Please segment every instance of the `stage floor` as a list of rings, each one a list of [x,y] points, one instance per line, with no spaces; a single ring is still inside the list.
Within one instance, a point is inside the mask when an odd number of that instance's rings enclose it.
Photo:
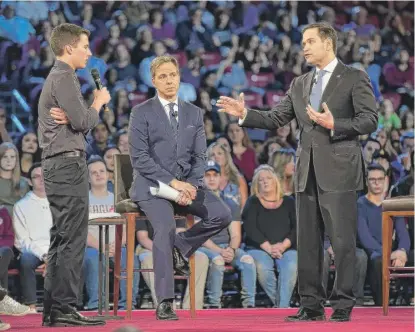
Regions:
[[[83,328],[79,327],[63,328],[41,328],[41,314],[29,315],[22,317],[15,317],[1,316],[2,321],[12,324],[10,331],[30,332],[51,331],[62,331],[81,332],[85,331],[98,332],[112,332],[122,326],[132,326],[143,332],[199,332],[216,331],[220,332],[241,331],[261,332],[265,331],[292,332],[333,332],[389,332],[394,331],[405,332],[414,331],[414,307],[392,307],[388,316],[382,316],[382,308],[355,308],[352,315],[352,321],[345,323],[316,322],[308,323],[290,323],[284,322],[284,316],[297,312],[297,309],[238,309],[206,310],[198,311],[196,319],[191,319],[188,311],[178,309],[179,321],[169,322],[162,322],[155,320],[155,310],[140,310],[134,311],[132,321],[108,321],[106,326]],[[326,308],[326,314],[330,316],[331,310]],[[89,312],[85,315],[95,315]],[[121,310],[120,315],[125,314]]]

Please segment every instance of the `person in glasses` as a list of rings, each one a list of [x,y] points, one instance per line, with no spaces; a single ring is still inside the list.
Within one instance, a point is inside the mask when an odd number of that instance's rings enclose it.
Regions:
[[[378,164],[373,164],[368,166],[367,171],[367,180],[368,194],[358,199],[358,225],[357,232],[358,238],[363,248],[367,253],[369,260],[368,272],[370,285],[372,290],[374,301],[376,306],[382,306],[382,207],[384,183],[386,178],[386,173],[382,166]],[[397,239],[393,245],[393,250],[390,258],[394,267],[404,267],[408,262],[408,257],[412,257],[413,262],[413,250],[410,254],[410,242],[409,233],[406,227],[405,219],[401,217],[395,217],[393,226],[397,236]]]

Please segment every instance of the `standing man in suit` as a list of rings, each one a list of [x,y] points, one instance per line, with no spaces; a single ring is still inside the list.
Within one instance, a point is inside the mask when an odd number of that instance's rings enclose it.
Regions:
[[[134,169],[134,179],[130,193],[131,199],[136,202],[146,215],[154,230],[153,247],[153,262],[155,277],[155,288],[158,304],[156,312],[158,320],[178,320],[177,316],[173,309],[174,289],[173,273],[180,274],[189,274],[187,259],[207,240],[228,226],[232,219],[229,208],[216,196],[204,187],[204,175],[206,144],[202,110],[191,104],[177,98],[180,81],[179,65],[173,56],[161,56],[154,59],[151,64],[152,81],[157,91],[157,95],[132,109],[129,126],[129,140],[131,161]],[[181,192],[177,203],[152,196],[149,189],[157,184],[157,180],[167,184]],[[194,214],[203,220],[184,232],[176,234],[175,212]]]
[[[321,22],[309,25],[303,31],[302,45],[307,62],[316,67],[312,71],[293,80],[290,87],[282,101],[269,112],[246,109],[242,94],[238,100],[220,96],[218,103],[220,110],[240,118],[240,125],[247,127],[256,127],[272,130],[285,125],[296,117],[300,131],[300,142],[297,152],[296,172],[295,179],[298,245],[298,281],[301,307],[296,315],[287,317],[287,321],[306,321],[325,320],[323,303],[326,296],[322,282],[324,247],[324,231],[328,232],[336,259],[336,283],[330,298],[334,310],[330,321],[348,321],[355,302],[352,290],[355,261],[357,218],[357,198],[356,191],[363,189],[363,168],[361,151],[357,136],[371,133],[376,130],[378,117],[372,88],[367,73],[342,64],[336,57],[337,34],[329,24]]]

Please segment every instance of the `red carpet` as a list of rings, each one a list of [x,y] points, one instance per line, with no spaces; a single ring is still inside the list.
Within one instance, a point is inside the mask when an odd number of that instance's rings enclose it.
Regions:
[[[261,332],[265,331],[292,332],[326,332],[391,332],[395,331],[404,332],[414,331],[414,308],[407,307],[399,308],[391,308],[388,316],[383,316],[380,308],[357,308],[353,311],[352,322],[342,323],[319,322],[307,323],[287,323],[283,321],[286,315],[295,313],[297,309],[241,309],[207,310],[199,311],[196,319],[190,319],[189,312],[181,310],[177,312],[181,320],[173,322],[156,322],[154,310],[135,311],[131,321],[108,321],[106,327],[72,328],[41,328],[41,314],[19,317],[1,317],[3,321],[10,323],[13,327],[10,331],[33,332],[47,331],[94,332],[113,332],[116,328],[127,325],[136,327],[143,332],[202,332],[215,331],[219,332],[244,331]],[[326,310],[326,314],[330,314],[332,310]]]

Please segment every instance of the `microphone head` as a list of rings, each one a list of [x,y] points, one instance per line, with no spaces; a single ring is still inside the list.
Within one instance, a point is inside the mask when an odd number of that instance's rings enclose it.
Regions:
[[[92,77],[93,77],[94,80],[100,80],[100,76],[99,72],[96,68],[92,68],[90,72]]]

